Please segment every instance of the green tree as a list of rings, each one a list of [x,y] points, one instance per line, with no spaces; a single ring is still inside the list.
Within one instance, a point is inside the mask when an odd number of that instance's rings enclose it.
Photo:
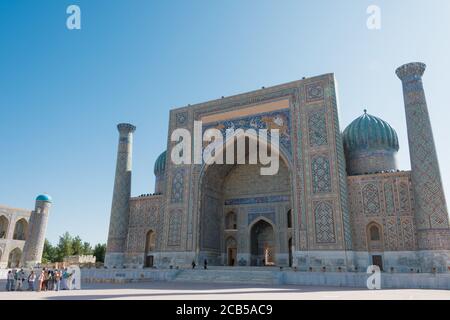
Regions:
[[[42,257],[42,262],[45,263],[49,263],[56,262],[57,258],[57,248],[53,246],[52,245],[49,241],[48,239],[45,239]]]
[[[93,254],[96,258],[96,261],[99,262],[104,262],[106,249],[106,244],[97,244],[94,248]]]
[[[91,246],[89,242],[84,242],[83,245],[82,251],[84,255],[92,255],[93,253],[92,247]]]
[[[72,239],[72,254],[75,255],[79,255],[83,254],[83,243],[80,237],[78,235]]]
[[[72,243],[73,239],[71,235],[67,232],[66,232],[61,236],[59,237],[59,241],[57,247],[57,260],[59,261],[63,261],[64,257],[68,256],[73,255],[73,248]]]

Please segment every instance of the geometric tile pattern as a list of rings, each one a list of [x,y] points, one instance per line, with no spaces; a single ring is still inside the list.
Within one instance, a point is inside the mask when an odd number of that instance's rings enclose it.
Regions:
[[[312,176],[312,181],[313,193],[328,193],[332,191],[331,177],[330,170],[330,166],[329,159],[325,156],[318,155],[312,158],[311,164]]]
[[[409,188],[407,184],[403,182],[399,184],[399,202],[400,212],[402,213],[406,213],[410,212],[410,205]]]
[[[386,214],[389,215],[394,215],[395,213],[394,195],[393,191],[393,187],[392,183],[388,182],[387,181],[384,185],[385,204],[386,208]]]
[[[172,181],[171,199],[171,203],[179,203],[183,202],[184,184],[184,170],[185,169],[181,168],[175,171]]]
[[[176,127],[183,126],[187,123],[188,115],[187,111],[183,111],[185,112],[178,112],[176,115]]]
[[[320,101],[324,99],[324,90],[322,82],[315,82],[310,84],[306,85],[306,100],[308,103],[311,102]]]
[[[291,151],[291,135],[290,114],[289,110],[281,110],[277,111],[266,112],[249,116],[240,117],[209,123],[203,127],[203,133],[207,130],[213,128],[220,130],[225,140],[227,129],[231,129],[236,130],[240,129],[244,130],[251,129],[256,130],[257,135],[259,129],[267,129],[267,140],[270,141],[271,134],[271,130],[275,129],[279,130],[279,142],[280,148],[284,148],[290,155]]]
[[[170,213],[169,220],[168,241],[169,242],[167,242],[169,246],[176,246],[180,245],[181,239],[181,226],[182,222],[181,221],[182,217],[181,210],[175,209],[177,210],[172,210]]]
[[[364,206],[364,210],[366,215],[379,215],[380,211],[380,202],[378,189],[374,184],[368,183],[370,184],[365,185],[362,191],[363,200]]]
[[[333,205],[332,205],[331,201],[321,201],[316,204],[314,211],[315,223],[315,227],[316,243],[333,243],[336,241],[334,225]]]
[[[418,230],[431,229],[449,228],[448,213],[444,196],[437,157],[427,105],[423,88],[422,77],[426,67],[423,63],[412,63],[400,67],[396,72],[398,76],[402,81],[406,114],[409,146],[411,161],[412,181],[414,189],[416,222]],[[438,242],[434,243],[432,239],[428,239],[425,244],[430,249],[441,246]]]
[[[322,108],[310,113],[308,117],[309,139],[310,147],[316,147],[328,144],[327,135],[327,129],[325,115],[325,110]]]

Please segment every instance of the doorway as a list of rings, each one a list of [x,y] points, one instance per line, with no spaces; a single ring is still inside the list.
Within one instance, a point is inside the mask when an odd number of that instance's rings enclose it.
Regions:
[[[273,228],[271,224],[263,220],[259,220],[258,222],[253,225],[250,232],[251,254],[251,266],[271,266],[275,265],[275,249],[274,232]]]

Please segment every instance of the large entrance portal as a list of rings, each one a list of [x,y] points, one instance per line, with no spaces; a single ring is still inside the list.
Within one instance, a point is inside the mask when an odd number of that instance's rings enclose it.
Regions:
[[[288,265],[288,224],[291,228],[292,222],[286,221],[287,212],[292,209],[291,198],[291,176],[288,163],[286,158],[280,156],[278,171],[273,175],[265,175],[261,174],[262,167],[268,167],[260,163],[250,164],[248,152],[244,164],[215,164],[205,165],[200,173],[199,179],[198,252],[198,261],[207,260],[208,265],[235,266],[252,266]]]
[[[260,220],[252,226],[250,234],[251,240],[250,239],[251,251],[251,266],[266,266],[275,265],[275,252],[274,231],[272,225],[267,222],[263,220]]]

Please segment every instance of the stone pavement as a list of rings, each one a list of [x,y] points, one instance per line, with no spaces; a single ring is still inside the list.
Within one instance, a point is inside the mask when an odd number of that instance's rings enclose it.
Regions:
[[[287,285],[278,286],[233,284],[217,284],[174,282],[146,282],[119,284],[86,284],[82,286],[82,290],[51,292],[5,292],[5,285],[0,282],[0,299],[20,299],[27,300],[34,299],[61,300],[129,299],[136,300],[166,299],[171,300],[209,300],[213,299],[226,300],[263,300],[267,299],[276,300],[304,300],[308,299],[319,300],[359,300],[363,299],[374,300],[412,300],[416,299],[435,300],[450,300],[450,291],[442,290],[409,289],[393,290],[373,290],[349,288],[297,286]]]

